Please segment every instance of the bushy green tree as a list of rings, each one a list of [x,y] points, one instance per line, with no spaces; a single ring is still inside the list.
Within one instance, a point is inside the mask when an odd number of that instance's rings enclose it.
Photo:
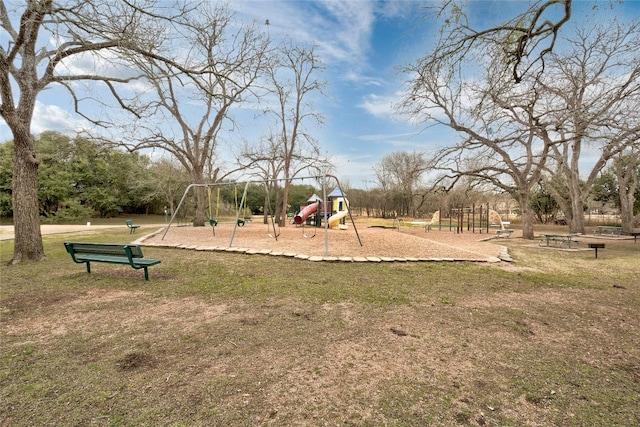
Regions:
[[[39,211],[43,222],[59,222],[83,220],[92,216],[109,217],[125,212],[130,213],[143,213],[148,211],[148,207],[153,204],[161,205],[159,183],[152,171],[148,158],[137,153],[129,153],[106,147],[89,140],[80,138],[73,139],[60,133],[47,131],[34,140],[41,159],[38,177],[38,194]],[[1,173],[0,178],[0,212],[7,217],[13,215],[11,195],[12,182],[10,173]],[[6,142],[0,146],[0,172],[11,169],[13,142]]]
[[[530,205],[535,217],[538,222],[545,224],[551,222],[556,219],[560,211],[560,206],[550,193],[543,182],[538,185],[538,186],[533,192],[530,199]]]
[[[13,213],[12,210],[12,163],[13,143],[11,140],[0,145],[0,218],[4,218],[11,217]]]
[[[599,177],[594,182],[594,184],[591,190],[591,194],[594,200],[598,202],[603,206],[609,203],[613,203],[618,209],[620,204],[619,197],[619,191],[615,175],[612,170],[608,169],[601,173]]]

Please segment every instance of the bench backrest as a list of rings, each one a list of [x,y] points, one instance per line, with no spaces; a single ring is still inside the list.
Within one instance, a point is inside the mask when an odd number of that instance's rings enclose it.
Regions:
[[[133,221],[131,220],[126,220],[126,224],[127,226],[131,226],[133,225]]]
[[[133,258],[142,258],[143,256],[141,247],[137,245],[120,244],[112,243],[95,243],[73,242],[65,242],[65,246],[69,253],[78,254],[98,254],[103,255],[128,256],[125,247],[126,245],[130,250]]]

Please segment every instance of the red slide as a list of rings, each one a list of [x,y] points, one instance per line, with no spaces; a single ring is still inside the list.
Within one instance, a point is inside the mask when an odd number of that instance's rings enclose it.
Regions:
[[[318,203],[315,203],[308,205],[301,209],[299,213],[294,217],[294,224],[298,225],[303,223],[310,215],[316,212],[318,207]]]

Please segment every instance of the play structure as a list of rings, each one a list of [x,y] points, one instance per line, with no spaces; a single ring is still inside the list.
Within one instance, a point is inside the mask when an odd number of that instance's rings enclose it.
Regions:
[[[307,201],[307,206],[301,207],[300,208],[298,213],[294,215],[293,220],[293,224],[298,225],[305,225],[303,224],[311,225],[312,221],[317,227],[321,226],[322,221],[322,216],[326,209],[322,209],[321,205],[322,199],[314,193]]]
[[[220,190],[220,186],[217,187],[217,191],[215,212],[215,216],[212,215],[212,187],[207,185],[208,205],[209,224],[212,228],[213,237],[215,234],[215,227],[220,223],[219,220]],[[234,186],[234,194],[235,206],[236,210],[239,213],[243,211],[244,197],[238,206],[238,190],[237,186]],[[239,226],[244,226],[247,219],[242,218],[238,215],[236,218],[236,224]]]
[[[323,199],[314,194],[313,203],[308,204],[295,215],[293,221],[294,225],[302,225],[304,235],[304,224],[312,216],[318,228],[324,223],[325,235],[325,254],[329,253],[329,236],[328,231],[329,227],[338,227],[346,230],[345,220],[349,217],[359,243],[362,247],[362,242],[348,207],[348,203],[340,186],[339,180],[334,175],[327,175],[293,178],[288,181],[310,179],[314,179],[322,181]],[[265,188],[267,202],[266,206],[269,211],[268,236],[277,240],[279,235],[276,225],[275,217],[271,211],[271,207],[269,191],[269,184],[281,181],[285,179],[273,179],[275,180],[259,181],[233,182],[202,184],[190,184],[186,189],[176,209],[164,230],[162,241],[180,212],[187,195],[198,188],[206,188],[207,192],[209,222],[215,238],[215,227],[220,223],[219,216],[220,186],[234,185],[235,207],[235,220],[231,222],[233,227],[227,247],[232,248],[237,228],[245,225],[245,218],[241,215],[246,203],[247,190],[251,183],[262,183]],[[329,180],[335,180],[336,188],[328,197],[326,189]],[[216,204],[215,216],[213,212],[213,200],[214,188],[216,191]],[[238,187],[242,187],[244,184],[244,189],[238,202]],[[325,209],[320,208],[325,205]],[[325,222],[321,220],[327,218]]]
[[[346,217],[350,214],[348,208],[348,201],[345,194],[338,187],[331,192],[327,197],[327,201],[323,203],[323,200],[315,194],[311,198],[307,200],[308,205],[300,208],[298,213],[294,217],[293,224],[298,225],[314,225],[319,228],[322,224],[322,219],[325,218],[329,228],[347,229],[346,223]]]
[[[449,214],[444,218],[442,208],[434,212],[431,221],[425,224],[425,232],[437,227],[439,231],[448,228],[449,232],[454,230],[458,233],[463,233],[466,227],[466,232],[478,233],[489,233],[490,227],[495,227],[500,230],[504,230],[506,223],[503,222],[500,216],[496,211],[489,209],[489,204],[483,205],[484,204],[476,205],[475,203],[470,207],[463,207],[451,209]]]

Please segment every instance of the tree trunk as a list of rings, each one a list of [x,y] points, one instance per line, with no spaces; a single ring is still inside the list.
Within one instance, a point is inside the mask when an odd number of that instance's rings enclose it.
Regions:
[[[282,200],[281,209],[280,226],[285,227],[287,221],[288,205],[288,195],[291,182],[288,178],[284,182]]]
[[[623,233],[627,234],[634,231],[635,225],[637,220],[637,216],[633,214],[633,208],[635,200],[633,193],[624,194],[620,191],[620,204],[621,202],[620,212],[622,229]]]
[[[16,264],[23,261],[40,261],[46,259],[44,251],[40,227],[37,178],[39,162],[35,149],[35,144],[29,132],[26,130],[22,132],[14,131],[13,180],[13,213],[15,234],[13,259],[8,264]]]
[[[534,238],[534,227],[533,229],[534,214],[532,209],[530,205],[530,192],[523,192],[518,194],[518,199],[522,215],[522,223],[523,237],[524,239],[533,240]]]
[[[205,187],[194,187],[194,209],[195,209],[194,213],[193,226],[196,227],[203,227],[205,224],[205,212],[207,207],[205,200]]]
[[[265,191],[264,201],[263,208],[263,223],[268,225],[269,221],[269,214],[271,211],[269,204],[270,201],[266,191]],[[266,186],[265,189],[266,190]]]
[[[636,156],[632,156],[618,158],[614,163],[616,177],[618,182],[620,203],[620,213],[622,229],[623,233],[629,233],[633,231],[637,220],[640,215],[634,215],[635,194],[639,184],[637,172],[639,161]]]
[[[569,223],[571,233],[577,233],[584,234],[585,230],[585,223],[583,203],[579,187],[575,193],[572,188],[571,207],[571,219]]]

